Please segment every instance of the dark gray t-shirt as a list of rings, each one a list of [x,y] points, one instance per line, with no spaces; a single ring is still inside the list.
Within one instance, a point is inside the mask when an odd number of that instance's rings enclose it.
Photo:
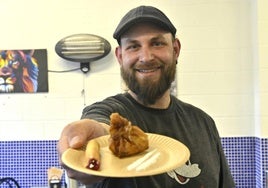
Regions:
[[[192,105],[185,103],[172,96],[170,106],[166,109],[154,109],[145,107],[136,102],[128,93],[124,94],[119,94],[87,107],[83,111],[82,119],[87,118],[91,118],[104,123],[109,124],[109,117],[111,113],[116,112],[129,120],[134,124],[139,126],[144,131],[150,133],[155,133],[168,136],[178,140],[186,145],[189,149],[191,154],[190,159],[184,166],[169,172],[155,176],[131,178],[111,178],[107,177],[104,181],[88,187],[101,188],[177,188],[181,187],[186,188],[230,188],[235,187],[224,153],[222,149],[221,142],[217,129],[213,120],[208,114]]]

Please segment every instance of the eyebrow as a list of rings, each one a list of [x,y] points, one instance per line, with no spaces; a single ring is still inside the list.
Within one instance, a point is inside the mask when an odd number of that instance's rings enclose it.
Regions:
[[[125,41],[125,43],[134,43],[138,42],[138,40],[130,38],[126,38]]]
[[[162,35],[158,34],[160,35],[158,35],[154,37],[150,39],[152,40],[157,40],[161,39],[166,40],[166,38]]]

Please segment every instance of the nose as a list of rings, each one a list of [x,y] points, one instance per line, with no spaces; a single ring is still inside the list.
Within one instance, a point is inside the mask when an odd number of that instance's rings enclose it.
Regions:
[[[140,50],[139,58],[140,62],[145,63],[145,62],[149,62],[154,59],[154,56],[151,49],[149,47],[145,46],[143,46]]]

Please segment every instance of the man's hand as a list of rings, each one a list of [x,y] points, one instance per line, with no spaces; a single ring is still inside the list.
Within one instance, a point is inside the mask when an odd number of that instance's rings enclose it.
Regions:
[[[57,148],[60,160],[60,163],[62,167],[66,170],[68,177],[75,179],[81,182],[81,183],[88,184],[93,183],[99,181],[103,179],[103,177],[100,177],[92,176],[82,173],[73,170],[69,168],[61,161],[61,157],[64,152],[65,151],[69,148],[79,149],[80,148],[84,146],[88,141],[92,139],[100,136],[107,135],[108,133],[109,126],[105,124],[100,123],[96,121],[88,119],[82,119],[69,124],[63,130],[61,134],[61,136],[58,142]]]

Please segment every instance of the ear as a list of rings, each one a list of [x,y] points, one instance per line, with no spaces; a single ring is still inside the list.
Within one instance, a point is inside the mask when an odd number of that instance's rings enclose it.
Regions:
[[[181,46],[180,42],[178,38],[176,38],[173,44],[174,52],[176,56],[176,58],[178,58],[180,53]]]
[[[122,58],[122,48],[119,46],[117,46],[115,50],[115,54],[117,58],[118,62],[120,65],[121,66],[123,61]]]

